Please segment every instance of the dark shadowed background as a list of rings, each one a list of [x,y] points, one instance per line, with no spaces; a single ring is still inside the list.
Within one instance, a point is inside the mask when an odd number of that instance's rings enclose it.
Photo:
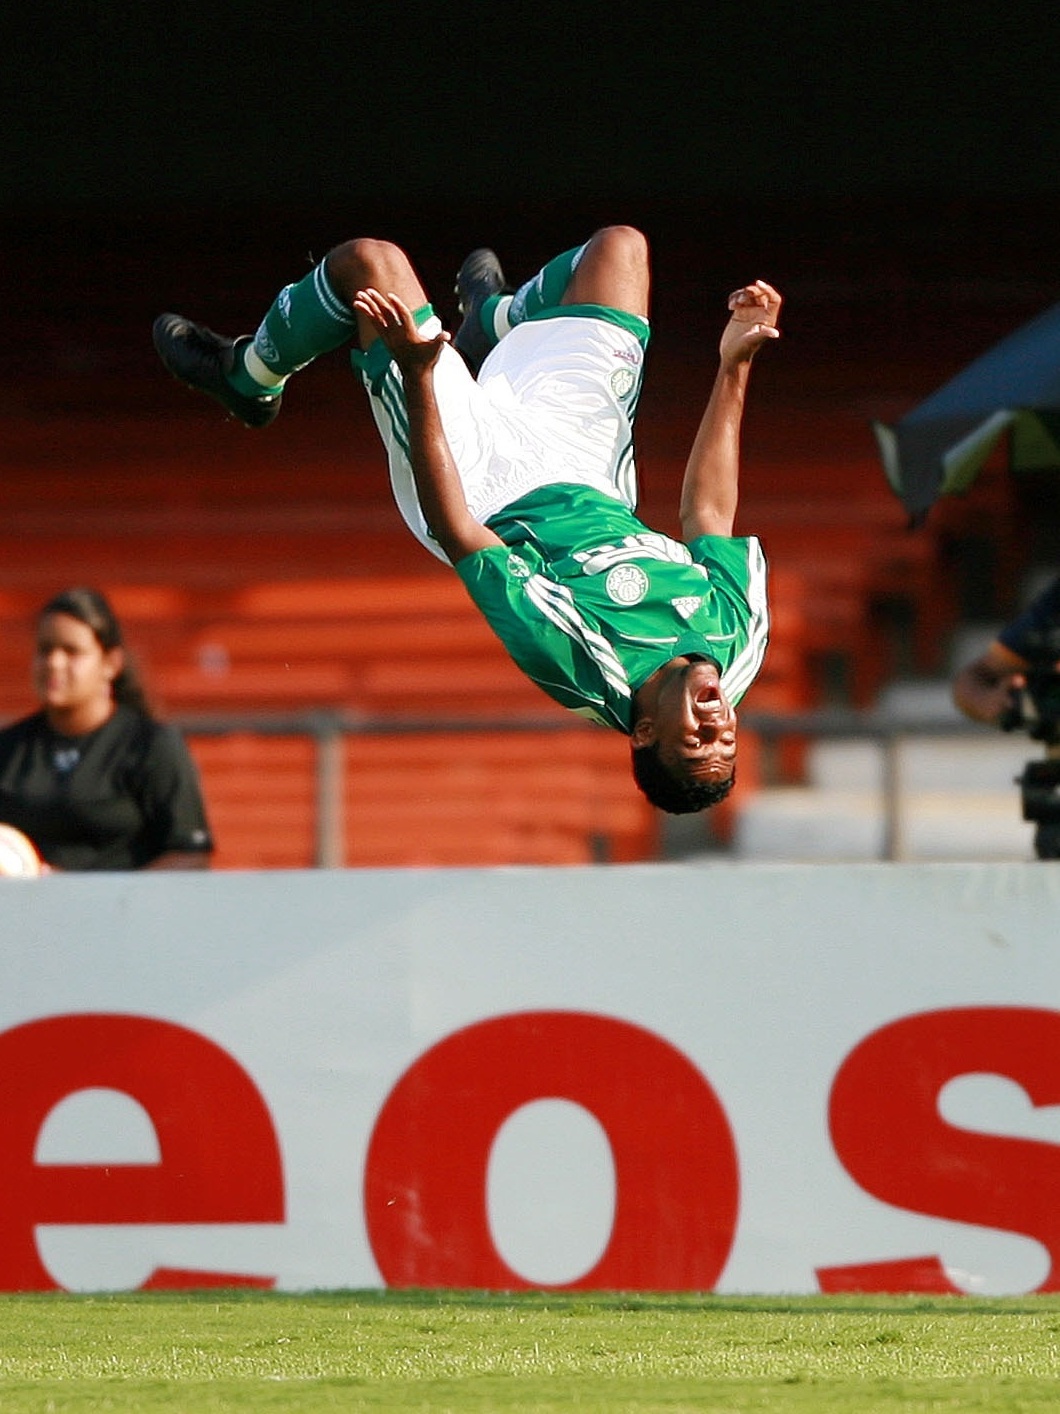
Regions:
[[[128,251],[119,273],[134,280],[138,257],[160,296],[151,245],[177,238],[192,266],[273,247],[282,262],[287,234],[301,247],[371,230],[417,241],[417,256],[431,266],[478,239],[510,247],[510,259],[536,261],[551,240],[574,241],[596,219],[639,219],[669,253],[697,262],[696,277],[726,286],[755,272],[791,280],[865,279],[877,290],[951,272],[971,279],[1041,281],[1043,301],[1054,292],[1055,217],[1060,208],[1060,91],[1055,78],[1060,12],[1048,5],[776,3],[661,6],[626,4],[355,4],[231,0],[154,6],[120,0],[6,5],[0,27],[4,74],[0,168],[0,214],[14,243],[5,272],[22,298],[63,281],[87,253]]]
[[[256,321],[274,291],[347,235],[383,234],[407,243],[443,313],[452,318],[451,272],[471,244],[495,243],[516,278],[605,220],[632,220],[647,229],[654,247],[657,357],[708,362],[725,293],[759,274],[785,289],[787,344],[772,376],[794,396],[803,385],[850,415],[893,417],[1018,323],[1060,296],[1057,260],[1060,10],[1051,5],[768,3],[676,5],[305,3],[239,0],[159,6],[115,0],[4,7],[0,223],[9,326],[1,407],[56,406],[109,378],[113,396],[140,373],[166,399],[146,336],[153,313],[172,306],[225,327]]]
[[[5,107],[0,183],[5,210],[77,204],[137,211],[151,204],[324,200],[351,208],[370,197],[430,199],[458,195],[530,203],[586,195],[611,199],[717,199],[729,204],[763,194],[791,199],[908,190],[968,196],[1054,194],[1057,145],[1056,55],[1060,26],[1054,6],[965,1],[962,5],[760,3],[659,6],[612,3],[412,5],[228,0],[223,4],[146,5],[113,0],[66,3],[4,6]]]

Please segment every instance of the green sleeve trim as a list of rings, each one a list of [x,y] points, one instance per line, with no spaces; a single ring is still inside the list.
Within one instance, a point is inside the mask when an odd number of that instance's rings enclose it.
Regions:
[[[701,534],[686,542],[694,562],[710,564],[711,549],[721,543],[728,545],[736,541],[742,542],[745,546],[751,537],[743,536],[708,534]]]
[[[549,306],[529,316],[525,322],[531,322],[560,317],[575,317],[599,319],[616,325],[632,333],[638,340],[642,347],[646,348],[650,337],[650,326],[647,319],[639,315],[607,306],[592,304],[572,304],[563,306]]]

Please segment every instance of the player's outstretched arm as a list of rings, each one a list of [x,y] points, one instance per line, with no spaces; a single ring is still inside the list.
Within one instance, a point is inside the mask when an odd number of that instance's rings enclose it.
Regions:
[[[416,328],[411,310],[397,297],[369,289],[358,292],[352,305],[356,311],[365,316],[379,333],[401,371],[409,423],[409,455],[420,506],[429,527],[450,562],[455,563],[474,551],[503,543],[497,536],[474,519],[468,508],[459,474],[444,432],[434,392],[433,370],[443,346],[449,339],[448,332],[425,338]]]
[[[680,516],[683,539],[688,542],[703,534],[731,536],[738,500],[740,432],[752,358],[762,345],[780,336],[777,324],[782,299],[776,290],[760,279],[734,292],[728,299],[730,318],[720,338],[718,372],[686,465],[680,501]]]

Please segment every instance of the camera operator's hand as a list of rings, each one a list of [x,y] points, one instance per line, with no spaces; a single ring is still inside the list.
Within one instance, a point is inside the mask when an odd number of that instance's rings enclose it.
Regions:
[[[959,671],[953,682],[953,700],[963,714],[972,719],[990,725],[998,726],[1012,707],[1013,695],[1026,687],[1028,662],[995,639],[981,656]]]

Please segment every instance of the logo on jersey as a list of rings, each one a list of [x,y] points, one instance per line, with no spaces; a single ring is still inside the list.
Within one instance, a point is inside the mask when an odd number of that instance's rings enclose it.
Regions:
[[[531,571],[529,565],[518,555],[513,553],[509,555],[507,562],[507,571],[513,578],[520,579],[526,579],[530,577]]]
[[[636,564],[628,563],[611,568],[605,579],[604,584],[606,593],[615,603],[625,606],[632,606],[642,601],[648,592],[649,582],[647,574]]]
[[[610,376],[610,385],[613,393],[617,399],[624,399],[630,395],[636,383],[636,375],[630,368],[620,368],[613,371]]]
[[[685,565],[692,565],[691,554],[687,547],[657,532],[645,532],[623,537],[621,544],[600,546],[590,550],[575,552],[573,558],[580,563],[585,574],[597,574],[605,571],[614,565],[636,559],[650,559]]]
[[[693,616],[702,602],[702,598],[698,596],[682,596],[672,600],[671,603],[680,616],[687,621]]]

